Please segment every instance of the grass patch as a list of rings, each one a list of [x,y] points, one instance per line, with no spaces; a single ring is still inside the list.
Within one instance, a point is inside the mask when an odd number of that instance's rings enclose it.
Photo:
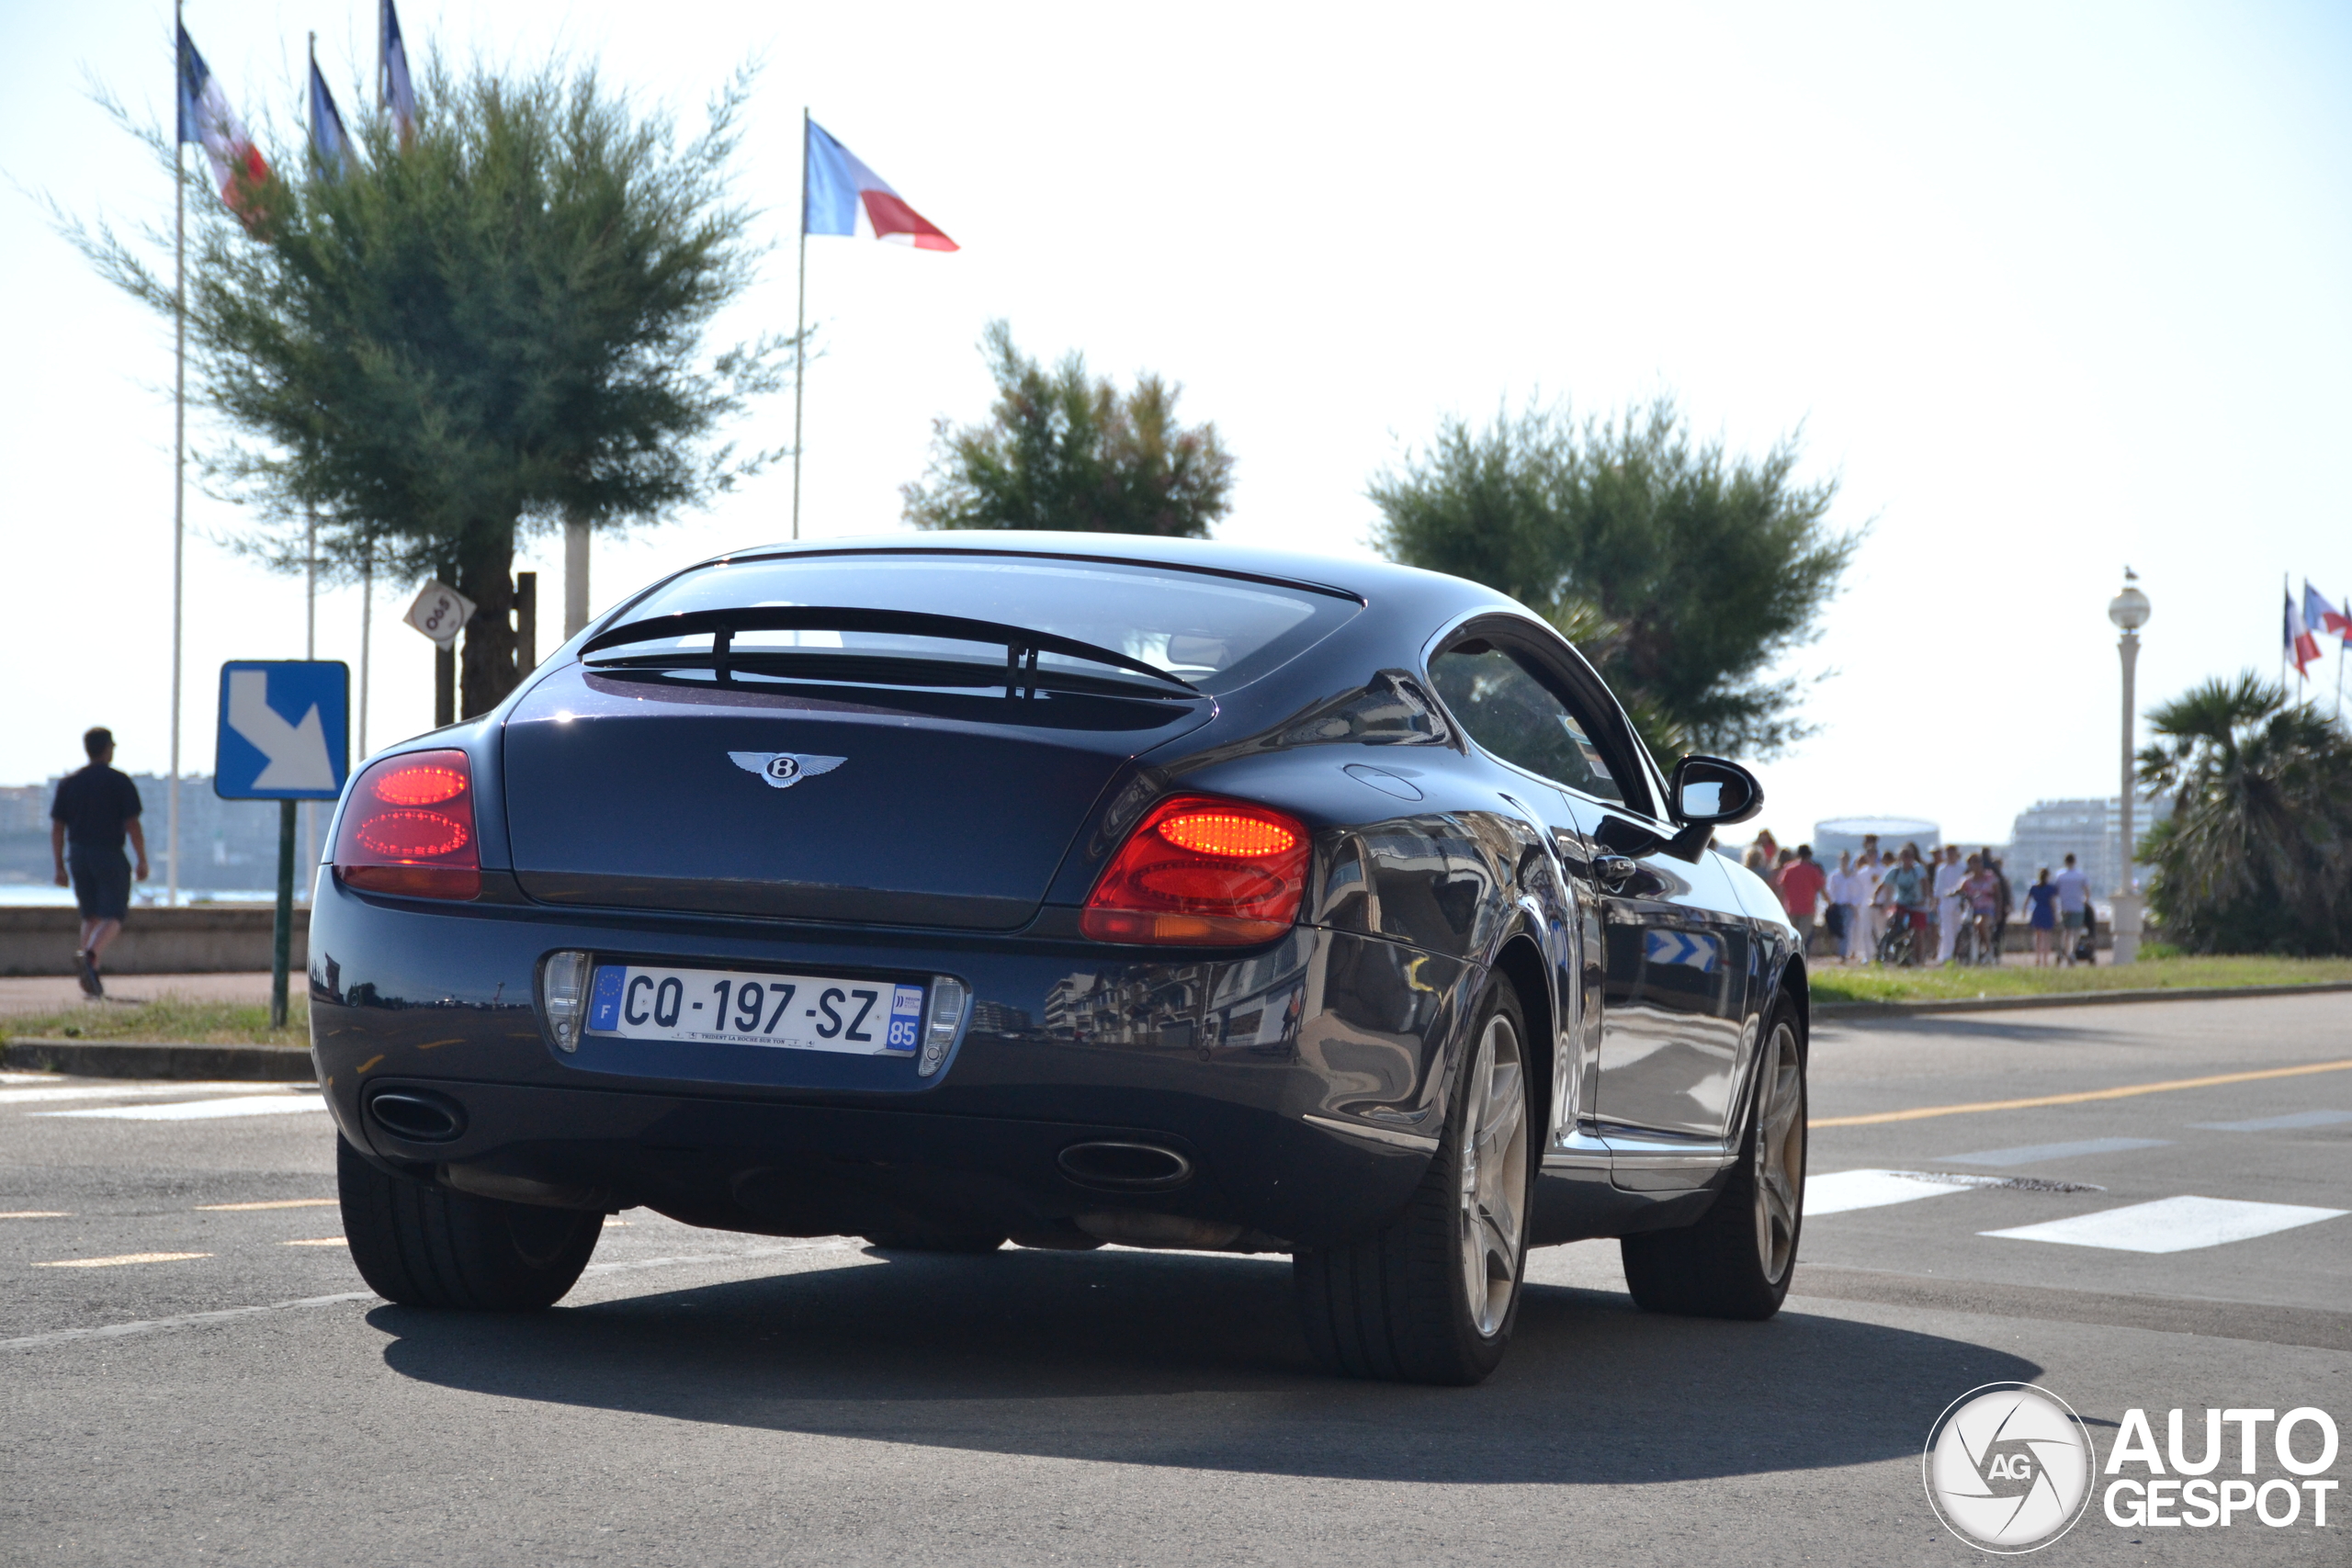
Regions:
[[[2103,964],[2076,968],[1959,967],[1901,970],[1824,967],[1810,974],[1810,994],[1816,1002],[1877,1002],[2070,994],[2132,989],[2245,987],[2352,982],[2352,958],[2295,958],[2252,956],[2167,956],[2120,966]]]
[[[74,1039],[99,1042],[151,1042],[214,1044],[310,1045],[307,998],[298,978],[289,994],[288,1027],[274,1031],[269,1028],[267,1004],[190,999],[168,996],[137,1005],[95,1001],[51,1012],[10,1014],[0,1018],[0,1041],[23,1038]]]

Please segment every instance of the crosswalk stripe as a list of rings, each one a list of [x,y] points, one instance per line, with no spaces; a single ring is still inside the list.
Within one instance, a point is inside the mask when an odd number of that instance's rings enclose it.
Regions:
[[[115,1119],[139,1121],[178,1121],[322,1111],[326,1109],[323,1100],[313,1096],[252,1097],[171,1104],[117,1107],[33,1113],[47,1118]]]
[[[1985,1236],[2155,1254],[2193,1250],[2261,1236],[2344,1215],[2345,1210],[2184,1195],[2030,1225],[1978,1233]]]
[[[2198,1129],[2239,1132],[2287,1131],[2337,1125],[2352,1122],[2352,1111],[2337,1110],[2311,1110],[2240,1122],[2190,1124]]]
[[[2156,1093],[2352,1069],[2352,1059],[2290,1066],[2013,1100],[1915,1108],[1910,1110],[1810,1120],[1808,1129],[1881,1124],[1958,1114],[2088,1102]]]
[[[2120,1137],[2113,1137],[1994,1149],[1937,1157],[1939,1163],[1971,1164],[2002,1167],[2033,1164],[2092,1155],[2169,1146],[2171,1140]]]
[[[0,1105],[37,1103],[75,1100],[107,1099],[147,1099],[198,1094],[232,1092],[251,1096],[257,1086],[250,1083],[175,1083],[163,1086],[112,1086],[81,1085],[0,1089]]]
[[[2035,1179],[1929,1171],[1866,1168],[1808,1176],[1803,1196],[1803,1213],[1809,1217],[1895,1204],[1959,1190],[1986,1189],[2051,1192],[2105,1191],[2101,1186]]]

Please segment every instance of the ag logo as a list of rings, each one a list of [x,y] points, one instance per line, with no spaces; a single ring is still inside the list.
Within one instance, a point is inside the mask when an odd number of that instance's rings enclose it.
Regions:
[[[803,754],[730,751],[729,757],[739,767],[759,775],[774,789],[789,788],[804,778],[826,773],[842,765],[846,758]]]
[[[1924,1483],[1931,1505],[1947,1528],[1978,1549],[2005,1555],[2036,1551],[2063,1536],[2078,1520],[2089,1499],[2097,1458],[2085,1429],[2063,1400],[2033,1385],[2005,1382],[1973,1389],[1947,1408],[1932,1428],[1923,1459]]]

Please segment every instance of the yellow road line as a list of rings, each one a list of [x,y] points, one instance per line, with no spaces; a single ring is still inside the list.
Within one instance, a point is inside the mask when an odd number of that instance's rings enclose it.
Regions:
[[[207,1258],[212,1254],[197,1252],[172,1252],[168,1253],[146,1253],[99,1258],[36,1262],[33,1267],[54,1268],[98,1268]]]
[[[1888,1123],[1957,1114],[2052,1106],[2132,1097],[2140,1095],[2352,1069],[2352,1060],[2338,1061],[2127,1086],[2109,1089],[2004,1100],[1927,1107],[1869,1114],[1811,1120],[1809,1129]]]
[[[334,1199],[315,1198],[296,1200],[266,1201],[197,1206],[195,1212],[251,1212],[324,1206],[334,1206],[339,1201]]]

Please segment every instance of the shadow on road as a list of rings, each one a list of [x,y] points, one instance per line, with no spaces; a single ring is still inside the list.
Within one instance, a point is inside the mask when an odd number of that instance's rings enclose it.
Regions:
[[[1645,1317],[1622,1295],[1542,1285],[1529,1288],[1511,1354],[1498,1375],[1479,1389],[1431,1389],[1327,1380],[1313,1369],[1294,1325],[1287,1260],[1006,1251],[986,1258],[868,1255],[849,1265],[511,1318],[381,1307],[367,1321],[390,1337],[386,1362],[407,1378],[498,1397],[642,1413],[677,1419],[985,1451],[1302,1476],[1457,1483],[1634,1483],[1845,1465],[1917,1452],[1933,1415],[1960,1392],[1987,1381],[2031,1378],[2034,1364],[1977,1344],[1794,1312],[1760,1325]]]

